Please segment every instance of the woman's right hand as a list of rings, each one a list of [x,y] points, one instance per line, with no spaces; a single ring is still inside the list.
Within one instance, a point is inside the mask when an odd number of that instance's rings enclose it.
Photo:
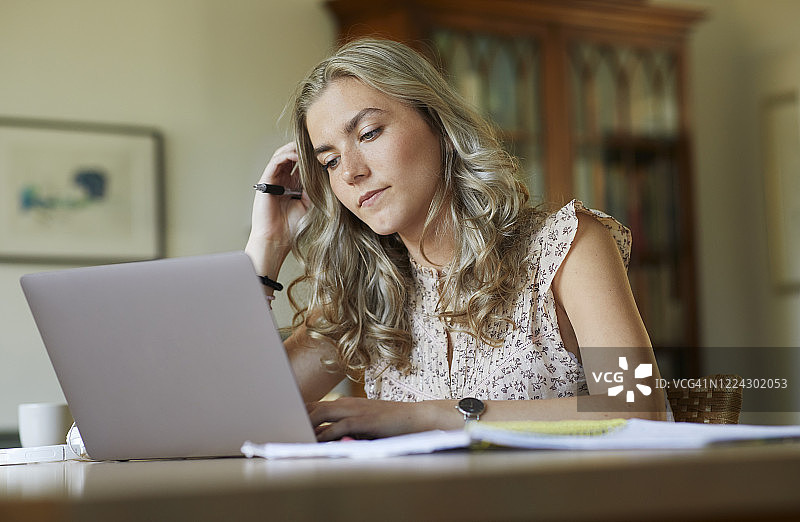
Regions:
[[[300,200],[285,195],[277,196],[256,191],[253,205],[251,231],[245,250],[251,258],[258,273],[276,279],[281,265],[291,249],[291,241],[300,220],[311,205],[304,191]],[[258,182],[279,185],[296,190],[300,189],[300,181],[296,166],[299,159],[294,141],[290,142],[276,150],[263,172]]]

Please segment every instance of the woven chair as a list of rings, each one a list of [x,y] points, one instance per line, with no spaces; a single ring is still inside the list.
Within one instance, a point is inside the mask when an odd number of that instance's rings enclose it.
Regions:
[[[682,422],[687,422],[721,424],[737,424],[742,406],[742,386],[729,386],[732,384],[741,382],[741,377],[733,374],[716,374],[692,380],[696,382],[704,382],[710,385],[706,387],[680,388],[667,388],[667,396],[673,411],[675,421]]]

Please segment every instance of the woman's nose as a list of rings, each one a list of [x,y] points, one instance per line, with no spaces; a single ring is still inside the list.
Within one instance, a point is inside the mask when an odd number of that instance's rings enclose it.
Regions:
[[[342,155],[342,177],[345,182],[352,184],[369,175],[369,169],[360,152],[354,151],[346,155]]]

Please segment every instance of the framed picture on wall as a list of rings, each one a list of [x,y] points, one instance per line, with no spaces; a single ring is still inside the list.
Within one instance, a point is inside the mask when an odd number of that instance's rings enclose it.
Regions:
[[[155,259],[164,255],[163,140],[161,135],[153,128],[82,123],[0,118],[0,261],[99,263]]]

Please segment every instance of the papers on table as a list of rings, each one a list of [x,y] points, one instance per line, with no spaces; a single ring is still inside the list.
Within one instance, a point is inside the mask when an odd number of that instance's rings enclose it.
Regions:
[[[470,434],[463,430],[453,431],[437,430],[372,440],[353,440],[318,443],[281,443],[255,444],[248,441],[242,446],[242,453],[248,457],[256,456],[272,459],[282,458],[323,457],[374,458],[423,453],[430,453],[443,450],[469,447],[471,440]]]
[[[271,459],[283,458],[328,457],[373,458],[433,452],[482,444],[513,448],[534,449],[559,449],[563,450],[694,449],[721,444],[757,441],[778,441],[786,439],[800,439],[800,426],[767,426],[679,423],[633,419],[622,421],[596,421],[594,430],[581,430],[582,434],[558,434],[567,430],[558,430],[558,423],[487,423],[481,422],[472,424],[467,430],[449,431],[432,431],[373,440],[340,441],[323,443],[279,443],[257,444],[246,442],[241,451],[248,457],[256,456]],[[541,429],[546,424],[548,429]]]
[[[471,436],[477,440],[501,446],[537,449],[600,450],[654,449],[695,449],[717,444],[750,441],[764,441],[791,438],[800,438],[800,426],[767,426],[710,424],[652,421],[637,419],[631,419],[618,427],[600,435],[548,435],[518,431],[505,430],[498,424],[476,425],[470,431]]]

